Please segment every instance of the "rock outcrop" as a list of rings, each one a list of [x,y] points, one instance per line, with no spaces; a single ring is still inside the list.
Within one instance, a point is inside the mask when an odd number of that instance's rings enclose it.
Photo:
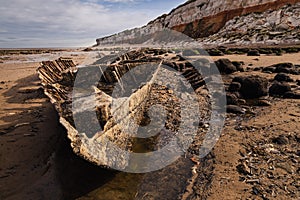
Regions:
[[[240,19],[234,17],[238,17],[253,13],[261,12],[262,13],[268,10],[277,10],[288,4],[296,4],[300,0],[236,0],[232,1],[226,0],[222,1],[214,0],[190,0],[174,9],[168,14],[163,15],[150,22],[145,26],[142,27],[124,31],[114,35],[97,39],[97,45],[137,44],[140,44],[152,42],[156,42],[152,40],[158,32],[164,29],[171,29],[183,33],[192,38],[203,38],[219,32],[222,28],[220,35],[222,38],[228,29],[227,27],[234,32],[234,24]],[[297,18],[298,14],[297,14],[283,18],[284,20],[292,23],[290,24],[283,23],[280,27],[285,30],[298,26]],[[276,11],[272,19],[276,24],[279,19]],[[239,20],[243,22],[247,19],[247,17],[244,17]],[[260,25],[266,25],[266,22],[262,21]],[[211,39],[205,42],[210,43]],[[263,17],[267,14],[264,14],[260,17]],[[270,26],[274,26],[274,24],[270,24]],[[270,11],[268,11],[267,16]]]

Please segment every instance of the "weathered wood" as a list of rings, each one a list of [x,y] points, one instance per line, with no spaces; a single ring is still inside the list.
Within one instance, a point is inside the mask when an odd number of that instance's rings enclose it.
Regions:
[[[104,71],[100,65],[92,65],[90,69],[98,71],[102,74],[102,78],[93,72],[89,72],[89,68],[77,68],[71,59],[59,59],[55,61],[46,61],[37,69],[44,88],[45,93],[50,99],[55,106],[60,116],[60,122],[66,127],[73,151],[87,160],[100,166],[111,167],[122,170],[129,166],[129,153],[134,152],[136,140],[130,135],[134,130],[135,126],[123,128],[121,124],[125,124],[133,118],[137,124],[142,124],[147,121],[147,112],[152,105],[163,104],[166,110],[167,114],[166,128],[174,132],[178,131],[178,127],[180,123],[180,114],[178,100],[166,86],[160,86],[154,83],[159,67],[155,70],[150,78],[144,80],[145,84],[131,92],[127,100],[128,104],[122,103],[112,111],[112,103],[115,99],[111,96],[118,84],[122,90],[131,89],[130,81],[135,82],[142,77],[146,77],[147,73],[145,70],[139,67],[145,64],[154,65],[165,65],[177,71],[185,71],[184,76],[190,83],[194,89],[204,86],[204,81],[200,75],[188,62],[183,60],[175,55],[168,55],[162,50],[146,50],[134,51],[125,54],[113,61]],[[167,140],[175,135],[163,136],[160,140],[154,138],[148,141],[146,147],[155,150],[167,142]],[[91,82],[94,78],[98,78],[98,84],[95,85],[93,92],[84,87],[85,84],[95,84]],[[84,75],[81,81],[74,78],[78,76],[78,72]],[[96,113],[97,119],[89,118],[91,113]],[[123,110],[125,105],[128,105],[128,113]],[[77,91],[77,97],[73,95],[74,90]],[[206,100],[201,99],[204,107]],[[129,72],[127,78],[123,76]],[[134,68],[135,74],[131,73]],[[174,57],[179,59],[174,61]],[[163,80],[168,79],[168,75]],[[171,81],[174,77],[169,77]],[[74,84],[78,88],[73,88]],[[117,116],[117,122],[114,116]],[[128,84],[128,77],[130,80]]]

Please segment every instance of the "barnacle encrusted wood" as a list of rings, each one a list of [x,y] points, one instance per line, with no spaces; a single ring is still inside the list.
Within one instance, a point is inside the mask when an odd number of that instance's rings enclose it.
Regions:
[[[175,136],[179,129],[181,122],[180,104],[179,99],[170,88],[162,84],[153,83],[153,79],[157,79],[157,72],[162,65],[167,66],[182,75],[198,95],[196,95],[197,101],[199,105],[199,117],[203,117],[208,115],[207,106],[208,105],[207,94],[200,95],[199,91],[205,88],[205,82],[193,65],[188,62],[180,56],[168,51],[157,49],[142,49],[129,52],[117,58],[105,66],[96,62],[92,65],[83,67],[75,66],[72,60],[61,58],[55,61],[51,61],[43,62],[38,71],[45,93],[54,105],[60,116],[60,122],[67,130],[71,145],[75,153],[87,160],[100,166],[112,167],[116,169],[125,169],[130,163],[130,152],[147,152],[154,151],[162,147],[166,144]],[[149,124],[151,120],[156,120],[149,117],[148,112],[151,107],[158,104],[163,106],[166,112],[166,116],[165,127],[161,129],[157,135],[142,140],[130,135],[131,130],[133,131],[134,127],[122,128],[122,123],[126,122],[130,119],[134,119],[135,123],[141,126]],[[123,90],[130,91],[130,93],[126,94],[129,107],[127,112],[123,112],[122,103],[112,111],[112,103],[114,99],[113,93],[116,88]],[[138,88],[131,88],[132,85],[120,80],[125,74],[129,74],[129,77],[133,80],[145,78],[143,85]],[[175,79],[171,74],[168,78],[168,71],[161,80]],[[145,67],[141,67],[145,64],[158,66],[157,68]],[[183,145],[187,142],[183,136],[179,144]],[[84,88],[87,84],[94,87],[88,87],[94,89],[88,91]],[[89,116],[94,116],[90,113],[96,113],[96,120]],[[121,116],[119,121],[114,118],[114,116]],[[94,72],[101,71],[100,75]],[[194,108],[187,104],[186,107]],[[134,74],[130,73],[134,68]],[[176,87],[182,87],[179,83]],[[97,80],[95,84],[92,80]]]

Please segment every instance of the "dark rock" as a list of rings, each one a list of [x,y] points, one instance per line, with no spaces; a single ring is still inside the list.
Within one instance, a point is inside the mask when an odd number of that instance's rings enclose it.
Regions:
[[[176,59],[178,59],[178,61],[184,61],[187,60],[183,57],[179,55],[176,55]]]
[[[228,113],[241,114],[245,114],[245,111],[240,107],[236,105],[227,105],[227,111]]]
[[[224,56],[224,53],[221,51],[217,49],[210,49],[209,51],[208,49],[208,54],[211,56]]]
[[[290,48],[286,48],[284,49],[286,53],[298,53],[299,51],[299,49],[295,47],[288,47]]]
[[[292,72],[290,71],[294,69],[294,65],[291,63],[280,63],[272,66],[275,67],[275,71],[273,72],[278,73],[288,73],[288,74]]]
[[[260,56],[260,54],[258,50],[250,50],[249,52],[248,50],[247,56]]]
[[[252,70],[254,71],[260,71],[262,69],[259,67],[257,67]]]
[[[272,142],[276,144],[283,145],[287,145],[289,143],[289,139],[283,135],[279,135],[281,136],[272,139]]]
[[[269,101],[262,99],[261,99],[257,101],[257,106],[271,106],[272,105]]]
[[[298,80],[296,81],[298,86],[300,86],[300,80]]]
[[[300,93],[292,92],[294,91],[288,91],[290,92],[286,92],[283,96],[283,98],[292,99],[300,99]]]
[[[241,88],[241,84],[238,82],[232,82],[229,87],[228,90],[231,92],[238,92]]]
[[[239,82],[241,85],[240,93],[241,93],[243,97],[249,99],[258,98],[264,96],[266,96],[268,93],[268,80],[265,78],[259,76],[253,75],[245,77],[235,77],[233,80],[233,82]]]
[[[260,48],[259,50],[260,54],[268,54],[266,55],[271,54],[274,52],[270,49],[264,48]]]
[[[90,48],[85,48],[83,51],[87,52],[92,51],[94,50]]]
[[[249,167],[244,163],[243,163],[241,164],[240,164],[236,167],[238,172],[241,174],[248,175],[252,174],[251,173],[251,171]]]
[[[277,68],[273,66],[269,66],[264,68],[263,67],[262,72],[268,73],[271,72],[271,73],[275,73],[276,69]]]
[[[226,93],[227,105],[238,105],[239,100],[237,96],[236,95],[232,93],[228,93],[227,95]]]
[[[244,72],[245,72],[245,69],[243,68],[244,62],[240,61],[233,61],[232,64],[236,67],[237,71]]]
[[[291,91],[291,87],[288,83],[282,82],[274,82],[272,86],[269,89],[269,94],[272,96],[281,96],[285,94],[286,93]]]
[[[274,79],[275,80],[279,82],[293,82],[293,79],[291,77],[284,73],[280,73],[276,75]]]
[[[235,67],[229,59],[219,59],[219,60],[215,62],[215,63],[221,74],[230,74],[236,72],[237,70],[236,65]]]

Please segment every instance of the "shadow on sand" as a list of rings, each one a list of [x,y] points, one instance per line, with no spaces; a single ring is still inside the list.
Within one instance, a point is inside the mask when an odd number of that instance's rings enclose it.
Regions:
[[[32,75],[17,81],[15,86],[4,92],[3,94],[10,106],[1,108],[1,110],[8,114],[0,119],[7,123],[0,126],[1,147],[0,166],[4,173],[3,178],[0,178],[0,199],[27,199],[47,197],[47,199],[57,198],[62,199],[74,199],[83,196],[110,181],[118,172],[107,170],[91,164],[74,154],[71,148],[66,131],[59,123],[59,118],[53,106],[44,94],[39,82],[37,75]],[[5,154],[10,154],[9,159],[4,159]],[[13,173],[7,173],[13,169]]]

